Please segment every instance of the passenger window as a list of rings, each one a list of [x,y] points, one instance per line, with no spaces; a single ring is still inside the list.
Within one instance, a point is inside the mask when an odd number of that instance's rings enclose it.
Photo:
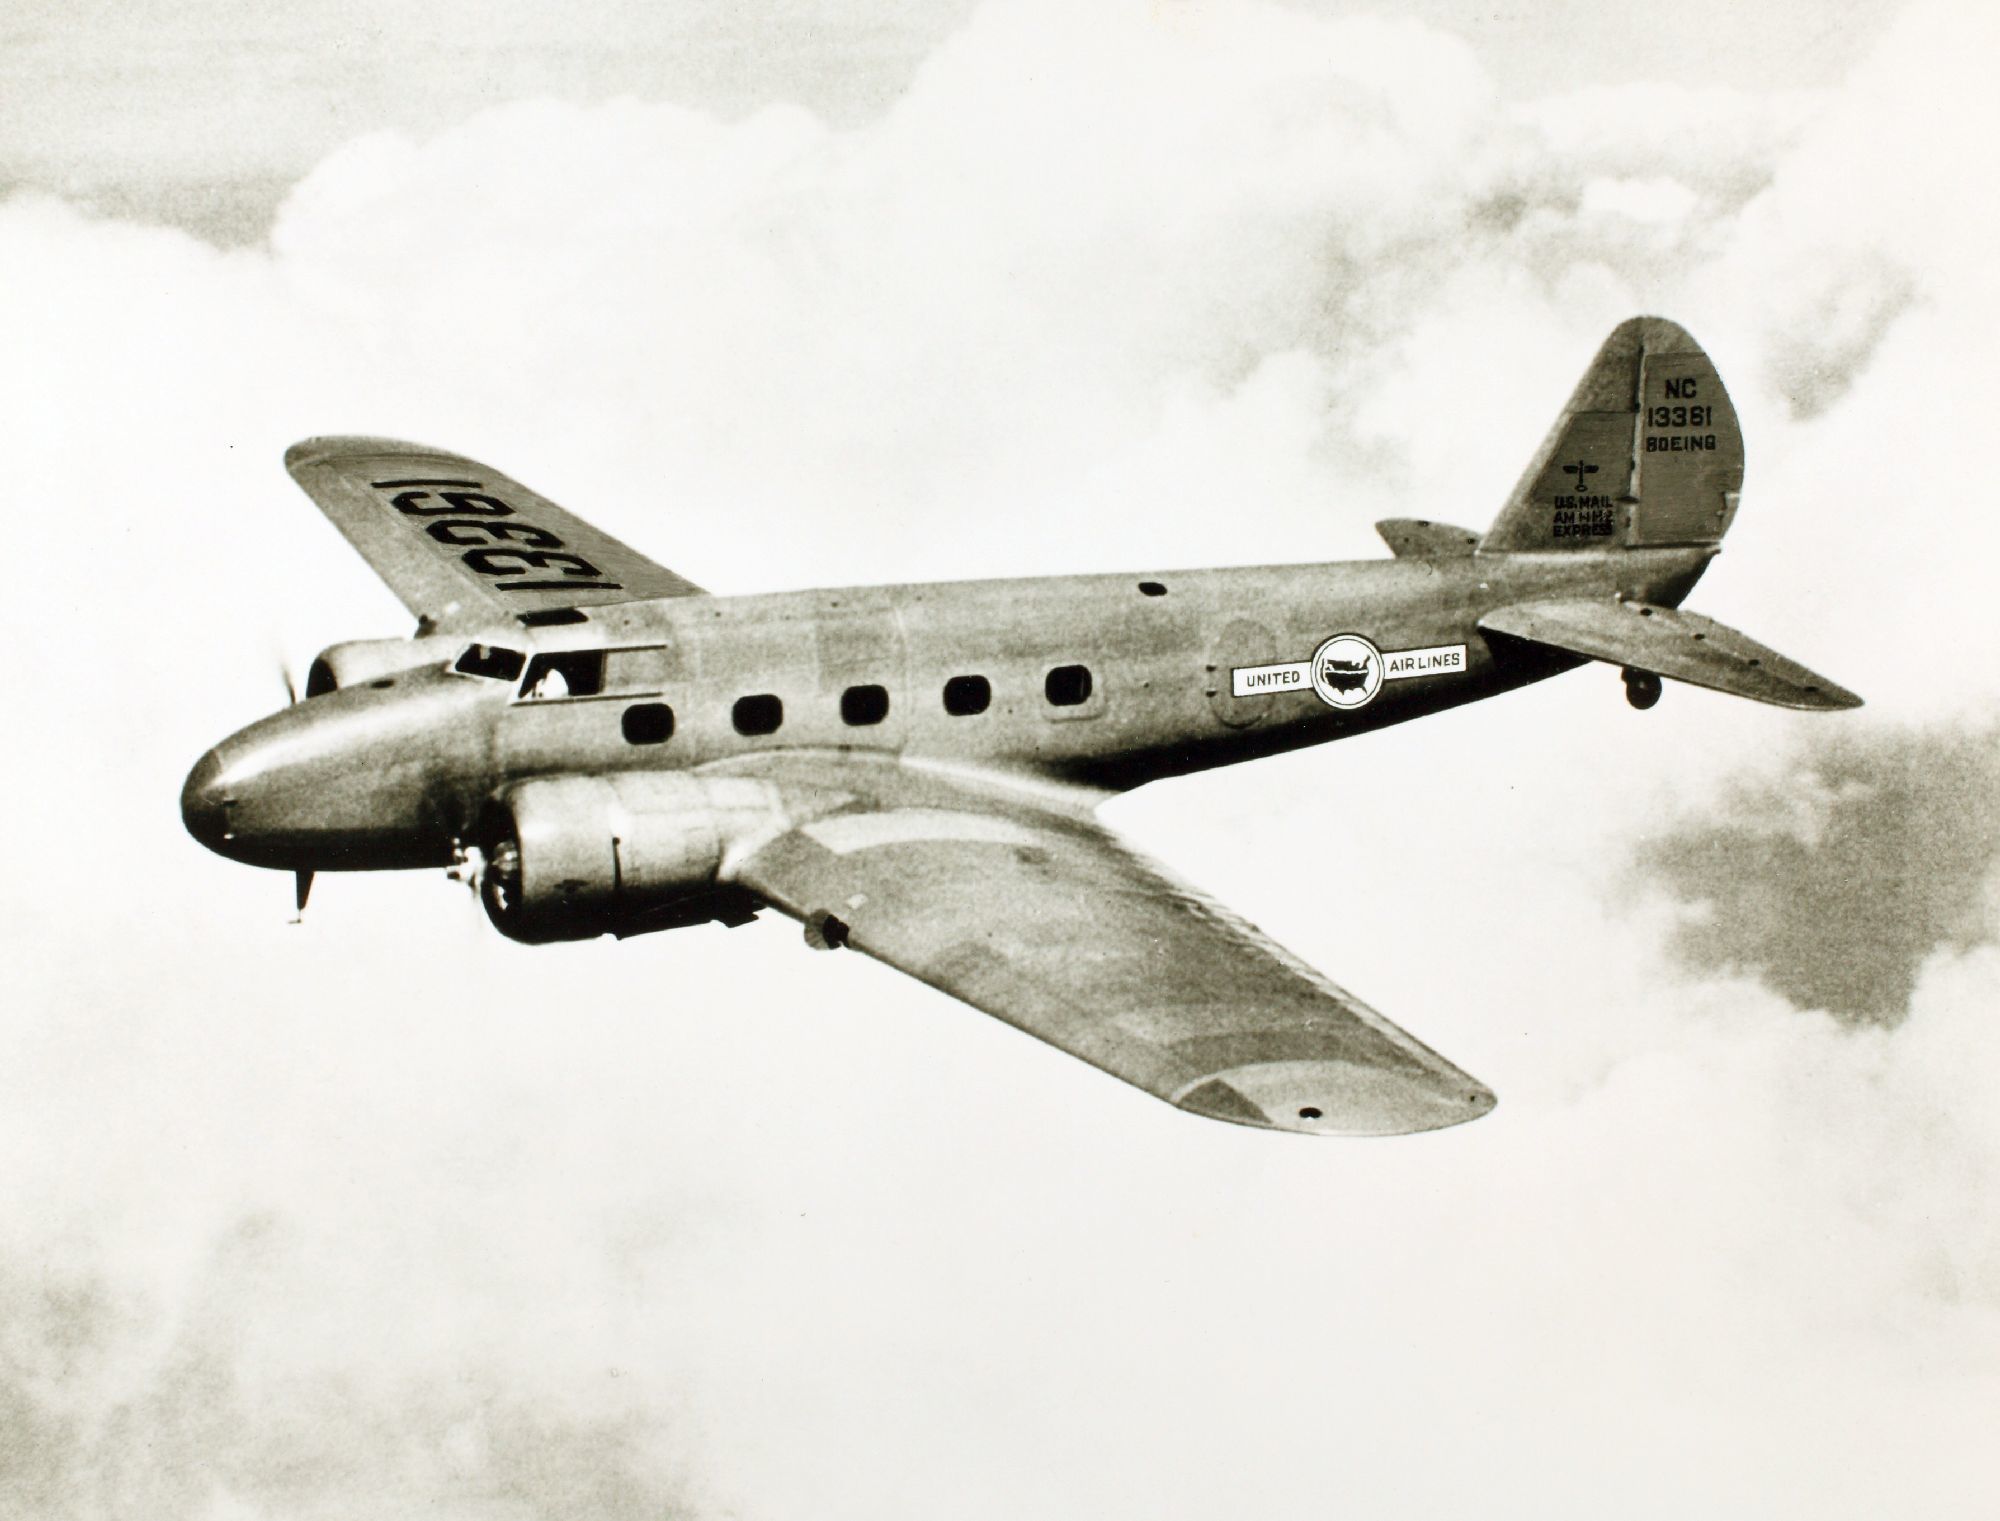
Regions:
[[[628,742],[637,746],[663,743],[670,738],[674,730],[674,715],[671,707],[663,703],[641,703],[625,708],[621,721],[622,734]]]
[[[648,692],[662,690],[681,675],[680,664],[676,651],[662,645],[611,650],[607,652],[606,690],[617,692]]]
[[[947,713],[956,716],[972,716],[983,712],[989,707],[991,699],[991,684],[985,677],[976,675],[960,675],[947,680],[943,689],[943,704]]]
[[[759,736],[775,732],[782,725],[783,711],[781,699],[773,694],[756,694],[739,698],[733,706],[732,717],[736,731],[747,736]]]
[[[883,685],[867,684],[847,688],[842,694],[840,708],[843,721],[850,726],[873,726],[883,722],[889,711],[889,695]]]
[[[603,691],[604,655],[602,651],[570,651],[537,653],[529,663],[520,696],[529,700],[549,700],[597,695]]]
[[[1088,668],[1081,665],[1067,665],[1051,669],[1045,679],[1045,693],[1048,703],[1057,706],[1078,706],[1088,701],[1092,691],[1092,677]]]
[[[473,644],[466,649],[452,667],[453,671],[463,674],[511,682],[521,675],[525,659],[521,652],[504,647]]]

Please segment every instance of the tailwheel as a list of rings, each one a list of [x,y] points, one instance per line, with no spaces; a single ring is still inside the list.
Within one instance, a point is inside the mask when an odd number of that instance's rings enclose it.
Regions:
[[[1627,699],[1634,709],[1644,710],[1652,708],[1660,699],[1663,687],[1662,679],[1658,674],[1628,667],[1622,670]]]

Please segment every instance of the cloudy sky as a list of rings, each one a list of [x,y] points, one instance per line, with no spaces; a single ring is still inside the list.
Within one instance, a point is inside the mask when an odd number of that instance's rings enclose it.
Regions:
[[[1985,1438],[2000,1415],[2000,784],[1985,576],[2000,536],[1982,490],[2000,320],[1990,182],[2000,25],[1975,2],[1825,7],[1514,5],[966,4],[415,7],[16,4],[0,24],[0,398],[24,571],[0,606],[15,661],[0,1086],[0,1515],[31,1517],[1054,1516],[1987,1517],[1997,1502]],[[404,633],[408,620],[281,472],[283,446],[312,432],[381,431],[477,453],[717,590],[1374,555],[1378,516],[1486,522],[1604,331],[1638,310],[1683,320],[1717,358],[1746,423],[1749,487],[1728,550],[1690,601],[1865,694],[1861,714],[1805,718],[1680,688],[1638,715],[1605,669],[1353,744],[1162,786],[1111,805],[1109,819],[1496,1088],[1502,1106],[1474,1126],[1393,1142],[1320,1142],[1196,1122],[860,958],[810,955],[787,922],[535,951],[503,942],[436,876],[323,879],[300,927],[284,879],[211,858],[181,832],[174,799],[195,755],[281,698],[279,671],[338,638]]]

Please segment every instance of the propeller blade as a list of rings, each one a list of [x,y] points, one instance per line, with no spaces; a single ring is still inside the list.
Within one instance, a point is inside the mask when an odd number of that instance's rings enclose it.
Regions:
[[[452,864],[447,867],[446,874],[449,879],[463,884],[469,890],[469,899],[474,909],[475,919],[467,923],[482,924],[484,920],[482,897],[483,880],[487,865],[483,850],[476,844],[470,844],[461,840],[454,844]]]
[[[454,844],[452,862],[446,869],[447,878],[466,885],[475,901],[480,897],[483,875],[487,864],[482,850],[476,845],[459,841]]]
[[[285,641],[273,631],[269,643],[269,657],[284,688],[288,706],[297,704],[300,699],[298,685],[294,678],[292,665],[287,652]]]

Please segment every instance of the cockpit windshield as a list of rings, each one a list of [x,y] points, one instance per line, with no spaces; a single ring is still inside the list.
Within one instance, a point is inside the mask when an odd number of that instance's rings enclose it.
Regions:
[[[458,658],[452,667],[455,672],[472,676],[484,677],[511,682],[520,676],[525,664],[525,657],[522,652],[506,647],[475,644],[468,647]]]
[[[520,692],[521,699],[529,701],[596,696],[604,691],[605,653],[600,650],[538,652],[529,665]]]

